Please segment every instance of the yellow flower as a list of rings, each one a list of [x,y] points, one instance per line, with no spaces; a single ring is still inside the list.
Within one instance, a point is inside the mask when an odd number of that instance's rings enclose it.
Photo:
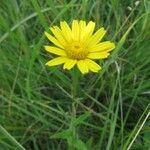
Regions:
[[[56,46],[45,46],[45,50],[56,55],[58,55],[58,57],[51,60],[46,63],[46,65],[51,66],[53,66],[63,64],[63,68],[66,69],[70,70],[72,68],[77,64],[77,66],[81,72],[82,73],[84,74],[89,72],[90,71],[94,72],[98,72],[101,68],[98,64],[93,61],[93,59],[103,59],[108,57],[109,56],[109,52],[115,48],[115,44],[109,41],[101,42],[100,42],[107,31],[103,28],[101,28],[94,33],[95,23],[91,21],[87,24],[86,23],[86,22],[82,20],[78,21],[79,20],[73,20],[71,29],[69,26],[65,21],[61,22],[60,23],[60,27],[56,26],[51,27],[50,29],[54,36],[50,35],[49,33],[45,32],[46,37]]]

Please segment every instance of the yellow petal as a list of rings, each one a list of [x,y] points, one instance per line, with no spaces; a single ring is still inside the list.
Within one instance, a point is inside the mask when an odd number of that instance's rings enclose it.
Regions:
[[[66,56],[66,55],[65,51],[59,48],[51,46],[44,46],[46,51],[47,51],[54,54],[62,56]]]
[[[85,29],[82,34],[81,39],[83,42],[87,42],[85,41],[91,36],[93,32],[95,27],[95,23],[91,21],[87,24],[87,25]]]
[[[79,32],[80,34],[79,22],[77,20],[73,20],[72,25],[72,34],[73,38],[75,41],[79,41]]]
[[[50,28],[50,29],[57,39],[61,44],[61,45],[65,46],[66,45],[66,41],[62,34],[62,32],[59,27],[55,26],[53,27]]]
[[[62,22],[60,22],[60,24],[63,35],[68,42],[70,42],[72,39],[72,33],[70,28],[66,22],[64,21]]]
[[[107,31],[103,28],[100,28],[95,34],[94,32],[94,36],[93,34],[90,39],[86,42],[89,44],[87,45],[91,47],[92,46],[96,44],[101,41],[101,40],[105,34],[106,32]]]
[[[109,41],[105,41],[107,42],[103,42],[98,44],[91,47],[88,47],[88,51],[91,52],[102,52],[106,51],[107,52],[111,51],[115,48],[115,44]]]
[[[88,73],[89,71],[88,67],[86,63],[87,62],[83,60],[79,60],[77,63],[77,65],[82,74]]]
[[[64,46],[60,44],[60,42],[48,33],[46,31],[45,33],[46,37],[54,44],[59,47],[62,48],[64,48]]]
[[[74,67],[75,63],[76,65],[77,60],[69,59],[65,62],[65,63],[63,67],[63,69],[68,69],[69,70]]]
[[[54,66],[59,65],[67,61],[67,58],[65,57],[59,57],[55,58],[47,62],[46,65],[50,66]]]
[[[79,36],[81,37],[79,37],[81,41],[83,38],[83,33],[85,30],[86,26],[86,22],[82,20],[81,19],[79,23],[80,35]]]
[[[92,52],[94,53],[89,53],[87,57],[91,59],[102,59],[107,58],[110,54],[106,52]]]
[[[86,26],[86,22],[82,20],[80,20],[79,25],[80,31],[84,31]]]
[[[101,68],[98,64],[93,61],[89,59],[87,59],[85,60],[87,65],[88,65],[89,70],[91,70],[93,72],[98,72]]]

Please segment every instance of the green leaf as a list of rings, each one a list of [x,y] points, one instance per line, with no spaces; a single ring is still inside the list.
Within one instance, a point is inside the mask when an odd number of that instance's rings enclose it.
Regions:
[[[55,138],[68,139],[74,135],[72,134],[71,130],[67,129],[68,130],[64,130],[55,134],[52,136],[51,137],[51,138]]]
[[[73,122],[74,126],[76,126],[83,123],[91,114],[90,112],[85,112],[84,114],[79,116],[79,117],[74,119]]]
[[[84,142],[80,140],[75,140],[74,143],[74,147],[78,149],[76,150],[87,150],[87,148]]]

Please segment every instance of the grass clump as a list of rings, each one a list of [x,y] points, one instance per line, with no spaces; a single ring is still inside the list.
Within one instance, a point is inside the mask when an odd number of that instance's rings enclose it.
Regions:
[[[29,1],[5,0],[0,3],[0,100],[0,143],[1,149],[21,149],[50,150],[63,149],[92,150],[90,149],[123,150],[131,149],[140,150],[147,150],[149,147],[150,132],[148,119],[150,112],[149,94],[150,84],[149,80],[150,72],[150,58],[150,46],[148,41],[150,38],[150,26],[149,22],[150,12],[150,4],[148,0],[140,1],[139,4],[135,1],[124,1],[110,0],[106,1],[100,0],[85,0],[79,1],[73,0],[69,1],[49,0],[42,1],[34,0]],[[80,76],[76,83],[77,88],[74,99],[72,89],[74,85],[72,82],[72,71],[68,72],[63,71],[61,67],[47,68],[44,65],[51,56],[46,54],[43,47],[45,43],[45,37],[42,33],[52,25],[58,24],[61,19],[70,22],[74,19],[94,20],[97,24],[97,28],[104,25],[108,32],[106,38],[110,39],[116,43],[116,48],[111,56],[108,60],[101,62],[104,68],[97,74],[89,74],[85,76]]]

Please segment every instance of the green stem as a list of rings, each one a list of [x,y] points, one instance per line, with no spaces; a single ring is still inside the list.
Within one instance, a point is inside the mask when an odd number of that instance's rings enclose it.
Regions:
[[[75,101],[76,96],[78,87],[78,73],[76,69],[77,68],[74,68],[72,74],[72,92],[73,100]]]
[[[75,118],[76,115],[76,100],[79,86],[78,77],[79,77],[78,74],[77,70],[75,67],[72,74],[72,101],[73,99],[72,106],[72,113]]]
[[[78,73],[76,69],[77,68],[74,68],[72,74],[72,100],[71,113],[71,117],[70,130],[71,130],[73,137],[72,135],[72,139],[71,142],[67,143],[69,144],[69,148],[70,150],[74,150],[74,140],[76,140],[76,128],[74,124],[74,120],[76,119],[76,110],[77,106],[76,101],[78,90],[79,85],[77,84],[79,84],[78,79]]]

